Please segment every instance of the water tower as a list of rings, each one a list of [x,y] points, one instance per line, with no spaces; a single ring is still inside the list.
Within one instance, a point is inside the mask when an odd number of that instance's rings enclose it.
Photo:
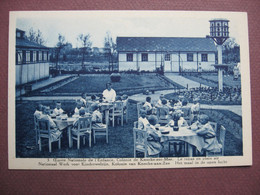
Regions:
[[[218,85],[219,91],[223,91],[223,71],[228,68],[229,65],[225,64],[222,63],[222,46],[225,41],[229,38],[229,28],[228,23],[229,25],[229,20],[225,19],[214,19],[209,21],[210,23],[210,37],[215,41],[217,45],[218,57],[218,64],[214,64],[214,66],[218,71]]]

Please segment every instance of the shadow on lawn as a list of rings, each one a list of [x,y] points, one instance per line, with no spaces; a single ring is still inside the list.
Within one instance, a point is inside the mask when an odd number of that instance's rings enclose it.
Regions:
[[[129,108],[130,118],[127,125],[126,123],[122,128],[119,124],[115,127],[109,126],[109,143],[106,144],[104,136],[97,138],[96,144],[89,148],[87,142],[85,146],[81,145],[80,151],[76,149],[76,143],[74,142],[73,148],[68,148],[68,139],[66,133],[63,134],[61,150],[58,149],[57,143],[53,143],[53,152],[49,154],[47,144],[43,147],[41,153],[36,145],[35,134],[33,120],[33,114],[38,103],[51,106],[53,109],[55,105],[54,101],[45,101],[41,102],[33,101],[28,101],[21,104],[16,103],[16,157],[19,158],[133,158],[133,122],[137,120],[137,115],[136,104],[131,102]],[[225,154],[231,156],[242,155],[242,141],[234,137],[231,133],[227,132],[226,137]],[[61,101],[63,110],[73,110],[75,106],[75,102],[71,101]],[[166,143],[162,152],[162,157],[168,156],[168,146]]]

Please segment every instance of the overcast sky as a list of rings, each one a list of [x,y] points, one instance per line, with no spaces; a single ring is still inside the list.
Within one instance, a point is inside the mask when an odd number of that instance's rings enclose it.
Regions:
[[[59,33],[65,36],[66,41],[72,43],[73,47],[80,46],[77,41],[77,36],[82,33],[84,34],[88,33],[91,35],[92,47],[103,47],[105,35],[107,31],[110,31],[115,41],[117,36],[131,36],[174,37],[204,37],[209,34],[209,20],[216,18],[224,18],[230,20],[230,37],[236,38],[236,42],[239,44],[240,34],[238,13],[216,12],[185,12],[163,11],[84,11],[74,11],[72,12],[17,12],[16,23],[16,27],[28,32],[31,27],[35,30],[39,29],[42,33],[45,41],[46,41],[45,45],[49,47],[54,47],[58,40],[58,35]]]

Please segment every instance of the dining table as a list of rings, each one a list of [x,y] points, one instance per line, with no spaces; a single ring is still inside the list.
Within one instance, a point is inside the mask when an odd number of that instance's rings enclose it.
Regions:
[[[160,134],[161,134],[160,141],[161,143],[166,142],[168,142],[176,140],[183,141],[187,143],[188,143],[188,149],[187,147],[188,156],[191,157],[193,156],[193,147],[197,147],[195,148],[200,152],[202,151],[203,147],[205,144],[204,138],[201,136],[200,136],[194,131],[189,128],[189,126],[180,126],[178,130],[179,131],[175,131],[174,132],[173,127],[167,126],[161,126],[160,128],[159,126]]]

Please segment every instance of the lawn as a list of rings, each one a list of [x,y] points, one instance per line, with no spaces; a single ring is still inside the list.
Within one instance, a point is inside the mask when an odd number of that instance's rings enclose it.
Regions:
[[[124,158],[133,157],[133,122],[137,120],[137,116],[136,103],[131,102],[129,107],[130,117],[129,122],[122,127],[118,126],[113,127],[109,126],[109,142],[107,145],[105,142],[105,138],[101,137],[97,139],[97,143],[90,148],[86,145],[81,147],[80,151],[76,149],[76,145],[75,142],[73,148],[68,149],[68,140],[65,133],[62,139],[61,151],[60,149],[59,151],[56,143],[53,144],[53,152],[49,154],[47,146],[43,147],[43,151],[41,153],[38,149],[35,144],[35,134],[33,122],[33,115],[36,105],[40,102],[34,101],[24,101],[22,104],[18,103],[16,105],[16,158],[73,158],[71,157],[79,158]],[[236,138],[227,130],[226,138],[225,151],[225,155],[234,156],[242,155],[242,141]],[[67,111],[73,110],[75,106],[75,102],[71,101],[62,101],[62,107]],[[51,106],[52,109],[55,106],[54,101],[43,101],[42,104]],[[169,156],[168,152],[168,148],[167,143],[162,152],[163,157]],[[227,117],[233,118],[235,115],[229,112],[228,111]],[[236,115],[236,120],[240,120],[239,119]]]
[[[106,87],[106,83],[111,82],[110,79],[110,75],[106,74],[93,74],[89,75],[82,75],[77,79],[59,88],[52,91],[52,93],[56,94],[57,93],[67,93],[72,94],[85,92],[90,93],[99,93],[105,89]],[[131,74],[121,74],[121,78],[120,82],[113,82],[112,84],[112,88],[116,90],[118,92],[124,90],[140,89],[148,87],[151,88],[163,88],[168,87],[168,84],[162,81],[159,77],[154,74],[141,75]]]

